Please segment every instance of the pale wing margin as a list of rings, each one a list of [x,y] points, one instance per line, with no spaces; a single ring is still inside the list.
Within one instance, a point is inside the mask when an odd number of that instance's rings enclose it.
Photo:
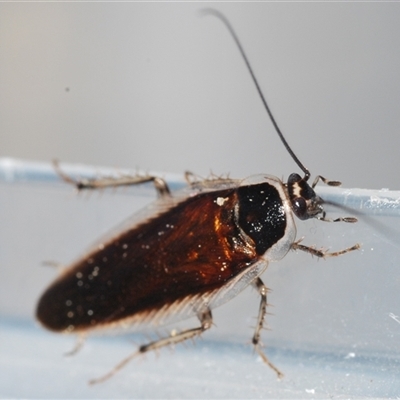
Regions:
[[[240,274],[235,277],[218,289],[198,295],[188,296],[180,300],[156,310],[149,312],[143,312],[119,321],[111,325],[109,323],[103,326],[97,325],[92,332],[103,333],[120,334],[143,329],[149,326],[162,326],[187,319],[200,314],[207,309],[213,309],[227,302],[242,291],[266,270],[268,263],[267,259],[262,259],[247,268]]]

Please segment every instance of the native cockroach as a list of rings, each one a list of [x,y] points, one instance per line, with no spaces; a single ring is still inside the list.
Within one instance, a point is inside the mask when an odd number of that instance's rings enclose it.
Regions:
[[[205,10],[205,14],[211,14],[219,18],[228,28],[240,51],[276,131],[290,155],[304,173],[303,177],[295,173],[291,174],[286,184],[274,176],[258,175],[243,180],[223,179],[190,180],[188,189],[172,194],[165,181],[157,177],[149,176],[118,179],[77,181],[67,176],[57,167],[62,178],[80,189],[93,189],[110,186],[133,185],[152,181],[160,198],[150,207],[146,216],[134,223],[126,224],[123,230],[103,241],[64,271],[40,298],[37,308],[37,318],[47,328],[53,331],[85,335],[95,330],[146,324],[162,324],[167,321],[196,316],[201,320],[199,326],[141,346],[106,375],[94,382],[102,381],[112,375],[137,355],[198,336],[212,326],[212,309],[228,301],[250,284],[256,288],[261,298],[257,322],[252,341],[258,354],[281,377],[281,373],[267,358],[260,346],[260,332],[263,326],[267,303],[267,289],[260,277],[270,261],[276,261],[284,257],[289,250],[302,250],[318,257],[337,256],[359,248],[358,244],[340,251],[330,253],[300,244],[296,237],[295,216],[301,220],[316,218],[322,221],[356,222],[355,218],[349,217],[332,220],[325,217],[322,200],[313,190],[319,180],[334,187],[341,183],[317,176],[312,185],[307,184],[311,173],[300,161],[286,142],[267,104],[241,45],[229,22],[222,14],[214,10]]]

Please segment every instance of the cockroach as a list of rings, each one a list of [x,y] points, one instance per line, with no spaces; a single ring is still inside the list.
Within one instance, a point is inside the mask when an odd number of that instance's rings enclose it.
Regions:
[[[118,327],[136,327],[143,324],[158,325],[174,320],[197,316],[201,325],[142,345],[107,374],[91,383],[103,381],[111,376],[138,355],[199,336],[212,326],[212,310],[228,301],[249,285],[254,286],[261,297],[256,326],[252,340],[255,350],[280,378],[283,374],[269,360],[261,348],[260,335],[265,319],[267,303],[267,289],[260,277],[270,262],[280,260],[291,250],[301,250],[318,257],[337,256],[358,249],[360,244],[335,252],[328,252],[303,245],[296,238],[295,216],[302,221],[313,217],[321,221],[354,223],[357,218],[349,217],[327,219],[323,206],[324,201],[313,190],[320,180],[331,186],[339,186],[340,182],[330,181],[319,175],[309,186],[310,172],[293,152],[276,123],[238,38],[226,17],[216,10],[206,9],[203,14],[213,15],[223,22],[232,36],[246,64],[260,97],[276,131],[286,149],[305,176],[293,172],[285,183],[275,177],[263,174],[250,177],[244,180],[215,178],[201,180],[189,179],[188,188],[172,193],[164,180],[154,176],[133,176],[127,178],[76,180],[68,176],[57,165],[57,171],[65,181],[73,184],[80,190],[153,182],[159,198],[137,222],[126,224],[123,230],[100,242],[86,254],[67,268],[44,293],[38,303],[36,314],[40,323],[51,331],[76,334],[84,336],[93,331]]]

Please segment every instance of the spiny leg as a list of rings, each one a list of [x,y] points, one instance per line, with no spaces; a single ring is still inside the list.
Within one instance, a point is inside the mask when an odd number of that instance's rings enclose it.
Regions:
[[[198,336],[205,331],[211,328],[212,324],[212,317],[211,310],[207,308],[207,309],[198,315],[201,324],[200,327],[189,329],[179,333],[172,334],[168,337],[160,339],[144,345],[140,346],[138,350],[124,359],[118,364],[107,374],[99,378],[89,381],[89,384],[93,384],[100,383],[110,378],[114,375],[126,365],[134,358],[141,354],[156,350],[166,346],[176,344]]]
[[[185,171],[185,179],[189,186],[205,188],[209,187],[213,187],[219,183],[227,183],[235,181],[228,176],[230,175],[224,176],[215,175],[212,171],[209,176],[204,178],[199,175],[195,174],[190,171]]]
[[[352,251],[360,249],[360,244],[357,244],[351,247],[335,252],[329,252],[323,249],[319,250],[313,247],[306,246],[300,244],[301,239],[298,241],[293,243],[291,247],[294,250],[300,250],[311,254],[318,257],[323,258],[330,257],[334,257],[342,255]]]
[[[268,290],[260,278],[257,278],[253,284],[259,293],[261,297],[260,305],[259,310],[256,327],[252,340],[255,349],[265,363],[272,369],[276,372],[278,378],[280,379],[283,377],[283,373],[270,361],[262,350],[262,345],[260,341],[260,333],[263,328],[265,319],[267,304],[267,292]]]
[[[132,176],[110,177],[99,178],[81,179],[73,179],[60,168],[58,161],[53,161],[54,167],[57,173],[64,181],[73,185],[79,190],[91,190],[125,186],[131,186],[150,182],[152,181],[159,196],[160,197],[170,196],[170,191],[166,182],[161,178],[149,175],[143,176]]]

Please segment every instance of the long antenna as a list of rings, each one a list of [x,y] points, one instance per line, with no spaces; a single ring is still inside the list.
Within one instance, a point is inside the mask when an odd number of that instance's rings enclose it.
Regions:
[[[224,15],[220,12],[214,9],[210,8],[206,8],[201,10],[201,15],[212,15],[216,17],[222,21],[228,29],[234,40],[243,58],[252,78],[257,90],[271,121],[283,144],[293,159],[299,167],[305,174],[304,179],[306,182],[310,176],[310,172],[298,158],[289,145],[282,133],[274,118],[265,98],[260,87],[250,64],[242,46],[233,28],[230,23]]]

